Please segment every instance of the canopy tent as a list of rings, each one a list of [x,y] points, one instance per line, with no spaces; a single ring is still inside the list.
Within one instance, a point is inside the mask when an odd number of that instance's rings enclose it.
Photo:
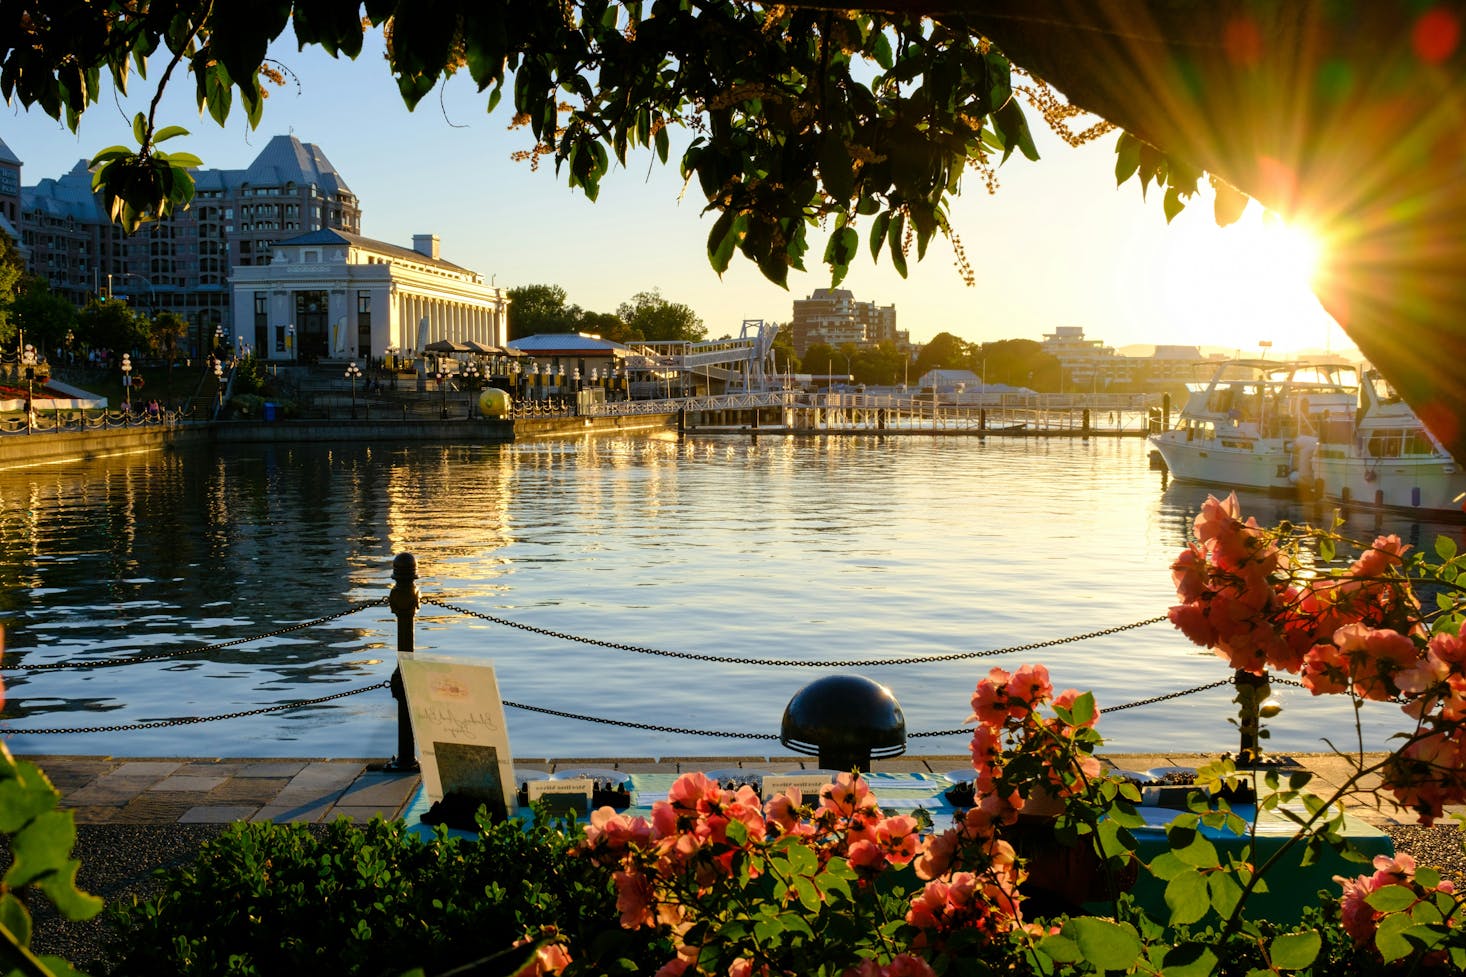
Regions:
[[[494,346],[481,343],[475,340],[467,340],[463,343],[467,351],[479,355],[505,355],[505,351],[499,347]]]
[[[430,353],[448,354],[465,353],[471,352],[469,346],[465,344],[443,339],[428,344],[424,347],[424,351]]]

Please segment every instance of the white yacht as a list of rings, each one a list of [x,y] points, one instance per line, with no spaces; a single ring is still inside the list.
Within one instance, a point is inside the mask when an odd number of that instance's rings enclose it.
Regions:
[[[1378,373],[1335,364],[1257,360],[1224,361],[1207,383],[1188,385],[1189,395],[1172,429],[1151,435],[1150,444],[1176,479],[1231,488],[1252,488],[1368,508],[1387,508],[1461,517],[1466,496],[1466,474]]]

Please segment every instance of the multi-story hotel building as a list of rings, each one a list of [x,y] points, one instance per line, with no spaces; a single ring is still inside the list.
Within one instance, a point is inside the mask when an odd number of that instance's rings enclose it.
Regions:
[[[91,185],[91,175],[84,160],[63,176],[20,188],[16,222],[30,271],[47,279],[53,291],[80,305],[96,296],[120,296],[144,311],[176,311],[190,323],[190,343],[196,352],[208,346],[217,332],[232,335],[237,325],[231,314],[230,270],[269,263],[276,241],[328,228],[354,235],[360,232],[361,211],[356,198],[321,150],[290,135],[274,136],[249,166],[241,170],[210,169],[195,171],[196,193],[190,208],[126,236],[112,224]],[[15,154],[0,151],[0,215],[7,214],[5,172],[11,168],[4,158]],[[13,168],[18,182],[20,162],[16,159]]]

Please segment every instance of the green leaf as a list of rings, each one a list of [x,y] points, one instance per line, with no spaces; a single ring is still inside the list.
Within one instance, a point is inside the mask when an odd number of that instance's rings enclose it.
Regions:
[[[1045,937],[1038,942],[1037,949],[1058,963],[1078,963],[1084,959],[1083,953],[1075,940],[1061,934],[1052,934]]]
[[[1375,935],[1375,945],[1387,964],[1412,954],[1413,946],[1405,936],[1405,932],[1414,926],[1413,922],[1407,914],[1396,914],[1387,916],[1380,920]]]
[[[1184,210],[1185,204],[1181,197],[1181,190],[1175,186],[1171,186],[1167,190],[1163,200],[1163,208],[1168,223]]]
[[[103,900],[76,887],[76,875],[80,868],[80,861],[70,860],[58,871],[41,879],[38,885],[66,918],[74,921],[90,919],[103,909]]]
[[[188,130],[180,126],[172,125],[164,128],[154,133],[153,140],[154,144],[160,143],[164,141],[180,135],[189,135]]]
[[[1128,131],[1122,131],[1117,141],[1115,149],[1116,155],[1115,174],[1117,186],[1122,185],[1138,171],[1140,160],[1140,141]]]
[[[1164,895],[1165,902],[1171,912],[1170,921],[1172,925],[1193,923],[1201,919],[1211,907],[1210,897],[1206,879],[1197,871],[1176,876],[1167,884]]]
[[[1317,957],[1322,944],[1321,937],[1317,931],[1278,935],[1273,939],[1269,948],[1273,966],[1285,970],[1300,970],[1312,965]]]
[[[1403,910],[1414,904],[1418,898],[1414,891],[1406,886],[1398,885],[1388,885],[1375,890],[1366,897],[1365,901],[1371,908],[1384,913],[1391,913]]]
[[[24,904],[12,894],[7,892],[0,896],[0,925],[14,937],[16,942],[23,946],[29,946],[31,937],[32,923],[30,915]]]
[[[1219,959],[1211,948],[1201,943],[1190,942],[1178,944],[1166,950],[1164,954],[1162,971],[1166,977],[1210,977],[1218,972]]]
[[[12,836],[11,844],[14,860],[3,880],[12,888],[23,886],[62,869],[68,864],[70,852],[75,843],[75,829],[72,811],[48,811],[29,822],[25,828]]]
[[[853,227],[845,226],[837,230],[830,236],[824,256],[824,262],[832,267],[832,287],[838,286],[845,277],[859,247],[859,237]]]
[[[1214,872],[1207,876],[1207,884],[1212,908],[1223,918],[1230,918],[1242,898],[1243,888],[1232,874],[1225,872]]]
[[[710,264],[720,276],[728,269],[733,254],[742,235],[735,211],[725,210],[718,218],[709,234],[707,248]]]
[[[1080,917],[1070,919],[1064,924],[1062,932],[1076,942],[1085,960],[1103,970],[1127,970],[1142,956],[1143,948],[1133,928],[1105,919],[1094,917]]]
[[[1435,553],[1443,560],[1449,561],[1454,558],[1458,550],[1457,545],[1453,539],[1447,536],[1442,535],[1437,537],[1435,544]]]
[[[144,142],[146,137],[147,121],[144,113],[138,111],[133,120],[133,131],[136,142],[141,146]]]

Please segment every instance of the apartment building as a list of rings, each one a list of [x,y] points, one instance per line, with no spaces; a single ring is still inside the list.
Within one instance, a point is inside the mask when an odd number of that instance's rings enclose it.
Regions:
[[[873,302],[858,302],[849,290],[822,288],[813,291],[808,298],[793,300],[792,342],[796,355],[803,356],[811,346],[821,343],[837,348],[845,344],[872,345],[882,342],[891,342],[903,347],[910,345],[907,333],[896,328],[896,311],[894,305],[878,306]]]
[[[113,225],[93,189],[85,159],[64,175],[19,188],[16,223],[30,272],[47,278],[53,291],[80,305],[99,295],[124,298],[140,310],[177,312],[190,323],[189,343],[194,352],[205,349],[217,332],[234,335],[230,282],[232,269],[269,264],[275,242],[325,228],[360,234],[361,211],[356,197],[321,150],[288,134],[273,137],[248,167],[239,170],[209,169],[195,171],[196,193],[192,206],[167,220],[151,223],[128,237]],[[12,169],[5,156],[15,157],[7,148],[0,156],[0,216],[7,214],[6,172]],[[19,184],[20,160],[12,166]]]

